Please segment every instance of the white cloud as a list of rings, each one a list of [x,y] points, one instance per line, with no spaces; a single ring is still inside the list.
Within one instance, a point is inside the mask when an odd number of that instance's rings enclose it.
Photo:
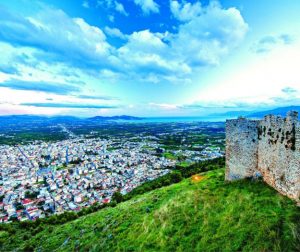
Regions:
[[[89,7],[89,2],[87,1],[83,1],[82,6],[85,8],[89,8],[90,6]]]
[[[150,104],[149,102],[149,106],[155,108],[157,108],[163,110],[174,110],[178,109],[178,106],[174,104],[162,103],[155,103],[151,102]]]
[[[232,104],[233,102],[238,106],[251,107],[270,106],[300,105],[300,77],[299,73],[300,57],[300,43],[289,46],[280,48],[264,55],[264,57],[257,57],[252,62],[245,65],[236,71],[234,71],[221,79],[217,79],[217,83],[210,83],[210,87],[204,92],[200,92],[191,99],[198,101],[202,104],[212,101],[218,101],[215,103],[224,104]]]
[[[112,8],[114,5],[114,1],[112,0],[97,0],[96,5],[96,7],[104,6],[108,8]]]
[[[91,52],[96,53],[96,55],[106,55],[108,54],[111,47],[106,41],[106,37],[102,30],[97,27],[93,26],[91,26],[82,19],[80,18],[74,18],[73,20],[80,28],[80,32],[83,37],[82,38],[80,42],[85,42],[84,45],[86,49]],[[76,37],[71,37],[75,35],[73,34],[68,34],[67,32],[67,37],[69,40],[78,39],[79,41],[79,37],[75,38]]]
[[[101,6],[108,9],[112,10],[113,9],[121,14],[125,16],[129,16],[129,15],[125,9],[123,4],[118,1],[110,0],[97,0],[96,5],[96,7],[101,7]],[[114,20],[114,16],[112,15],[108,15],[109,19],[112,23]]]
[[[300,105],[300,90],[299,90],[292,94],[288,94],[282,91],[282,92],[276,90],[269,94],[262,94],[258,92],[254,95],[240,94],[234,93],[231,97],[227,96],[219,97],[221,96],[215,95],[214,96],[210,93],[204,96],[206,97],[198,101],[193,103],[180,106],[180,108],[186,109],[201,110],[221,109],[232,110],[247,110],[264,109],[285,106]]]
[[[188,73],[190,70],[189,66],[175,59],[173,59],[169,56],[170,50],[169,46],[162,41],[163,34],[157,33],[151,33],[148,29],[143,31],[133,33],[128,37],[128,41],[125,45],[118,49],[118,56],[124,64],[124,66],[134,72],[140,74],[139,78],[143,80],[151,80],[155,83],[157,79],[156,76],[160,76],[158,79],[166,77],[168,75],[176,73],[179,75]]]
[[[175,18],[181,21],[187,21],[191,20],[201,14],[202,10],[201,3],[199,2],[198,1],[193,4],[188,2],[184,2],[180,3],[179,2],[175,0],[171,0],[170,3],[170,8],[172,13]]]
[[[279,47],[292,44],[292,43],[294,40],[292,36],[288,34],[282,34],[278,35],[269,35],[265,36],[253,44],[251,50],[256,53],[266,53],[271,51]]]
[[[198,66],[210,64],[215,65],[219,64],[219,60],[230,51],[241,43],[247,31],[248,27],[240,13],[236,8],[223,9],[217,4],[211,4],[206,9],[204,13],[191,19],[190,21],[179,26],[179,30],[172,42],[172,48],[180,58],[184,59],[184,61],[189,63],[189,65]]]
[[[108,17],[109,21],[113,23],[115,19],[113,15],[109,15]]]
[[[46,115],[65,114],[69,114],[70,112],[70,110],[69,109],[59,108],[39,108],[24,106],[20,105],[4,104],[0,104],[0,115],[20,115],[29,114],[42,115],[40,114]],[[73,110],[73,114],[75,114],[74,112]]]
[[[104,29],[105,33],[110,36],[112,37],[116,37],[124,40],[127,39],[127,35],[123,34],[118,28],[111,28],[107,26]]]
[[[35,15],[28,18],[5,13],[5,19],[0,20],[0,39],[8,43],[12,42],[15,46],[26,48],[31,48],[36,51],[35,56],[38,60],[56,61],[60,62],[63,61],[73,65],[88,66],[89,68],[94,65],[105,64],[109,64],[109,57],[113,48],[106,40],[106,36],[100,28],[88,24],[81,18],[71,18],[61,10],[44,7]]]
[[[243,19],[239,11],[235,8],[223,9],[219,4],[210,4],[201,15],[197,15],[187,22],[182,23],[178,28],[178,32],[173,34],[169,33],[154,33],[148,30],[135,32],[128,36],[128,42],[123,46],[117,50],[118,58],[124,63],[124,67],[130,70],[134,73],[138,73],[143,81],[148,81],[157,82],[157,80],[162,80],[180,82],[190,82],[188,77],[191,73],[204,66],[211,65],[217,65],[222,58],[241,43],[247,31],[248,26]]]
[[[151,13],[151,12],[154,13],[159,13],[159,5],[153,0],[134,0],[134,3],[139,6],[140,6],[144,14],[147,15]]]
[[[126,12],[126,11],[122,3],[116,1],[114,2],[115,6],[115,10],[120,13],[126,16],[130,15]]]
[[[166,49],[167,51],[167,45],[162,41],[161,36],[163,34],[157,33],[153,33],[148,30],[142,30],[144,31],[134,32],[130,35],[128,44],[126,44],[126,47],[129,48],[139,51],[144,52],[154,52],[163,53]]]
[[[10,69],[4,64],[7,59],[12,60],[12,57],[0,59],[0,69],[10,72],[20,69],[20,64],[27,65],[29,61],[33,68],[45,63],[43,70],[47,70],[47,65],[63,64],[67,66],[78,68],[90,74],[92,70],[96,74],[109,73],[116,78],[123,78],[127,80],[154,82],[190,82],[191,74],[204,66],[217,65],[223,56],[224,56],[241,43],[247,30],[247,25],[238,10],[234,8],[225,9],[215,3],[207,6],[201,14],[190,15],[188,10],[195,10],[196,3],[188,7],[181,6],[178,11],[191,18],[180,24],[176,33],[154,33],[149,30],[136,31],[129,35],[124,34],[116,28],[105,27],[104,32],[99,28],[91,25],[81,18],[72,18],[62,11],[45,7],[40,10],[37,14],[28,18],[24,18],[6,13],[5,18],[0,19],[0,38],[8,43],[12,42],[19,48],[31,48],[32,53],[26,56],[23,64],[20,60]],[[118,49],[107,41],[106,34],[125,40],[124,44]],[[114,6],[116,1],[108,1],[104,2],[108,6]]]

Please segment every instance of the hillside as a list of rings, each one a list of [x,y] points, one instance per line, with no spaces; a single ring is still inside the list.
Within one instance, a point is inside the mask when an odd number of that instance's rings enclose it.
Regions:
[[[231,183],[224,182],[224,169],[218,169],[184,180],[179,183],[164,187],[136,197],[128,201],[119,204],[113,208],[106,208],[62,225],[52,226],[48,225],[37,231],[35,235],[28,236],[25,229],[12,234],[2,230],[0,234],[2,244],[1,251],[22,250],[26,248],[27,252],[33,248],[38,251],[152,251],[276,251],[300,251],[300,211],[291,200],[279,194],[262,182],[242,181]]]

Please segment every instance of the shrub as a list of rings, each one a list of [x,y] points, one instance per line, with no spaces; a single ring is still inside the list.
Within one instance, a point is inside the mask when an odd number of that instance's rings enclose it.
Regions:
[[[112,197],[112,201],[116,201],[118,203],[122,202],[123,201],[124,201],[123,195],[118,191],[116,193],[115,191]]]
[[[180,182],[183,178],[181,174],[181,172],[177,171],[175,171],[170,174],[171,179],[171,183],[176,183]]]

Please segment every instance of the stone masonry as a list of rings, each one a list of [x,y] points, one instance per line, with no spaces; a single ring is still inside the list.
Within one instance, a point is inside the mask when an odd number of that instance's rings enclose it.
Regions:
[[[298,112],[290,111],[285,119],[279,116],[269,115],[265,116],[263,120],[249,120],[244,118],[240,118],[226,121],[226,172],[225,179],[230,181],[245,178],[254,178],[262,176],[264,181],[281,193],[295,200],[300,200],[300,123],[298,120]]]

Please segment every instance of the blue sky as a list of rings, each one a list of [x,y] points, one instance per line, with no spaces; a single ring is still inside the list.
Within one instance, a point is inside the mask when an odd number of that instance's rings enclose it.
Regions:
[[[300,2],[295,0],[256,0],[252,1],[240,0],[209,1],[151,0],[49,0],[42,1],[27,0],[0,0],[0,114],[67,114],[81,116],[126,114],[140,116],[204,116],[208,114],[228,111],[265,109],[288,105],[300,105],[300,77],[299,73],[300,57],[300,18]]]

